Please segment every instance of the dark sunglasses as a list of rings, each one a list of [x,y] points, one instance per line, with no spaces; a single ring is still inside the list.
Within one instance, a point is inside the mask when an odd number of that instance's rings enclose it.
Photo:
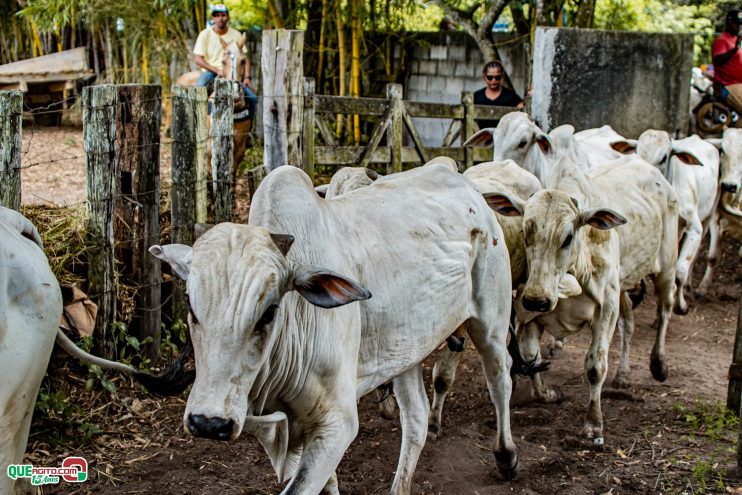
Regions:
[[[495,80],[499,81],[502,79],[503,75],[501,74],[499,75],[485,75],[486,79],[490,81]]]

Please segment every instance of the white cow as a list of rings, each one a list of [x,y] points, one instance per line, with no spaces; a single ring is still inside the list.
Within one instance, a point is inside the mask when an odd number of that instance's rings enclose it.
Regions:
[[[480,130],[465,142],[463,146],[482,147],[493,146],[493,161],[513,160],[526,170],[537,177],[543,185],[548,187],[550,179],[550,171],[558,157],[565,155],[569,157],[585,171],[602,166],[608,161],[620,158],[620,154],[612,150],[606,143],[622,138],[608,126],[574,133],[574,128],[569,125],[557,127],[549,134],[544,133],[524,112],[511,112],[503,117],[497,127]]]
[[[379,177],[378,173],[374,170],[363,167],[342,167],[333,175],[329,184],[317,186],[315,188],[319,195],[328,199],[371,184]]]
[[[0,471],[0,494],[12,494],[14,481],[7,476],[7,465],[21,463],[25,450],[37,393],[52,351],[60,317],[62,313],[62,298],[58,283],[49,267],[38,231],[28,220],[16,211],[0,207],[0,377]]]
[[[204,234],[191,248],[183,245],[153,246],[149,251],[172,265],[177,274],[186,280],[191,306],[189,321],[195,352],[197,375],[184,415],[185,429],[194,435],[226,440],[234,439],[244,430],[256,435],[267,451],[280,481],[291,480],[282,494],[338,493],[335,469],[358,430],[357,399],[393,378],[402,427],[402,449],[391,492],[407,495],[420,451],[424,445],[429,408],[422,377],[422,360],[461,325],[465,326],[481,356],[498,423],[495,455],[500,472],[507,478],[514,477],[518,462],[509,427],[510,363],[506,345],[511,286],[507,254],[500,229],[482,197],[467,180],[441,166],[420,167],[329,200],[318,197],[306,173],[286,165],[271,172],[256,191],[251,207],[249,225],[221,224]]]
[[[647,162],[657,167],[673,186],[679,202],[679,216],[683,223],[679,231],[680,241],[680,250],[676,267],[676,286],[675,313],[686,314],[688,310],[688,304],[684,296],[684,289],[690,290],[692,266],[700,248],[705,232],[710,228],[712,238],[716,238],[717,221],[716,217],[717,205],[719,198],[719,153],[713,145],[695,135],[679,140],[672,140],[667,132],[659,130],[647,130],[642,133],[638,140],[622,140],[611,143],[612,148],[623,153],[636,153]]]
[[[718,261],[721,256],[721,241],[724,235],[728,234],[737,239],[742,241],[742,129],[734,128],[726,128],[721,139],[709,139],[709,141],[721,150],[721,166],[720,183],[721,195],[718,205],[718,224],[716,230],[710,229],[709,252],[706,269],[702,280],[697,290],[698,296],[706,296],[713,278],[713,272]],[[738,255],[742,260],[742,247]]]
[[[509,159],[499,162],[487,162],[476,165],[466,170],[463,175],[472,181],[482,194],[501,192],[524,202],[542,187],[537,178]],[[442,433],[442,414],[445,398],[455,378],[455,372],[464,352],[454,352],[446,347],[434,366],[433,373],[434,394],[428,428],[430,439],[436,439]],[[497,220],[502,229],[509,254],[512,284],[513,289],[525,281],[527,264],[520,219],[501,215],[495,212]]]
[[[501,194],[485,195],[490,205],[505,215],[521,216],[528,267],[528,278],[516,304],[519,320],[525,325],[518,338],[525,361],[540,359],[539,339],[544,329],[557,336],[575,333],[586,327],[592,334],[592,342],[585,361],[585,370],[590,387],[588,412],[582,433],[600,447],[604,441],[600,396],[608,365],[608,349],[620,311],[624,321],[621,363],[616,377],[628,378],[628,346],[633,328],[631,303],[625,291],[649,275],[653,276],[657,290],[659,327],[651,358],[650,368],[655,379],[664,381],[668,375],[664,354],[664,340],[673,301],[675,264],[677,255],[677,201],[671,186],[657,169],[634,157],[627,157],[619,164],[598,169],[587,176],[566,156],[554,165],[554,188],[541,190],[524,202]],[[538,373],[532,378],[536,398],[548,403],[562,399],[557,387],[546,387]],[[565,298],[559,298],[560,285],[565,277],[575,277],[581,289],[580,294]],[[629,224],[612,231],[629,220]]]

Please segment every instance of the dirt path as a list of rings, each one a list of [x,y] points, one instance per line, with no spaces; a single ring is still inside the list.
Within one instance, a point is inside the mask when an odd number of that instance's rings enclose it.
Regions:
[[[655,316],[652,296],[637,309],[632,358],[633,385],[629,399],[604,398],[606,449],[598,453],[578,436],[587,404],[588,387],[582,369],[589,338],[583,334],[567,340],[562,356],[554,361],[544,379],[560,386],[567,399],[561,404],[540,404],[530,400],[527,384],[520,380],[512,402],[512,430],[520,458],[520,476],[515,482],[498,481],[491,447],[495,431],[494,409],[487,397],[477,354],[468,350],[445,409],[443,438],[425,445],[414,480],[413,494],[549,494],[742,493],[739,483],[726,474],[735,462],[736,427],[726,427],[715,407],[725,401],[739,297],[737,244],[726,241],[723,265],[713,285],[713,299],[692,305],[689,315],[672,317],[667,343],[670,374],[666,383],[655,383],[649,372],[649,353],[655,337],[650,325]],[[264,450],[253,437],[245,435],[232,444],[195,439],[184,434],[182,426],[184,399],[154,400],[117,377],[118,395],[112,398],[98,387],[89,393],[79,367],[68,359],[54,358],[50,372],[52,384],[63,385],[71,415],[60,412],[54,420],[42,425],[35,423],[26,461],[36,465],[55,466],[67,455],[81,455],[90,461],[90,479],[82,484],[47,485],[42,493],[151,494],[277,494],[281,491]],[[396,466],[400,440],[399,422],[380,419],[369,397],[360,401],[360,431],[337,470],[342,494],[388,494]],[[46,129],[34,132],[28,153],[24,142],[24,164],[53,158],[61,161],[24,170],[24,202],[38,198],[68,203],[80,201],[84,190],[84,168],[74,131]],[[87,443],[75,429],[93,424],[98,430]],[[612,379],[617,363],[617,344],[613,339],[608,382]],[[54,141],[50,151],[40,154],[35,144]],[[430,366],[426,366],[426,380],[430,384]],[[51,439],[65,435],[56,446]],[[696,265],[696,281],[702,263]]]

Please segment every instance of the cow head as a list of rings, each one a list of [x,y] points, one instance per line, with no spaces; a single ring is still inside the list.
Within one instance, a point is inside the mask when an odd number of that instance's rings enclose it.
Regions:
[[[524,203],[505,195],[496,193],[484,194],[485,198],[490,206],[499,213],[506,216],[522,216],[522,226],[528,266],[528,278],[522,293],[522,305],[527,311],[540,312],[548,312],[555,308],[559,298],[579,293],[572,278],[575,272],[579,272],[579,252],[581,241],[579,230],[585,226],[601,230],[607,230],[627,222],[622,216],[608,209],[581,209],[577,201],[565,192],[553,188],[537,192]]]
[[[370,293],[358,284],[340,275],[316,266],[296,264],[285,257],[293,241],[292,236],[275,234],[261,227],[225,223],[216,226],[198,239],[192,248],[177,244],[151,247],[149,252],[170,264],[176,274],[186,281],[190,308],[189,323],[195,358],[196,378],[188,400],[184,419],[185,429],[193,435],[222,440],[231,440],[239,436],[251,408],[248,397],[260,369],[266,362],[291,310],[283,309],[282,300],[287,291],[296,291],[310,303],[325,308],[332,308],[370,297]]]
[[[610,147],[619,152],[625,154],[637,153],[643,159],[650,164],[658,168],[666,178],[670,179],[672,175],[671,164],[671,158],[675,157],[681,162],[688,165],[702,165],[701,161],[691,151],[680,149],[666,131],[656,130],[651,129],[643,132],[640,136],[638,141],[629,139],[612,142]]]
[[[343,167],[333,175],[329,184],[315,187],[319,195],[327,199],[344,194],[359,188],[365,187],[373,183],[379,176],[377,172],[371,169],[363,167]]]
[[[720,162],[720,185],[722,192],[734,194],[740,194],[742,191],[742,129],[734,128],[727,128],[724,132],[722,138],[714,140],[710,139],[708,141],[715,145],[721,151]]]
[[[540,177],[541,170],[537,170],[535,164],[540,162],[539,154],[549,155],[553,154],[553,146],[550,137],[545,133],[523,112],[510,112],[503,117],[496,128],[489,128],[478,131],[465,142],[464,146],[476,147],[493,146],[493,161],[499,161],[511,159],[528,171]]]

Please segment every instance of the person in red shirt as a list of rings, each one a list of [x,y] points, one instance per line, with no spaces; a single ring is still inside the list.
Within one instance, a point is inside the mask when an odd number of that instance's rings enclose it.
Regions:
[[[740,25],[742,25],[742,11],[734,9],[727,12],[725,31],[719,35],[713,44],[712,51],[715,79],[715,88],[724,100],[740,114],[742,114],[742,52],[739,48],[740,44]]]

